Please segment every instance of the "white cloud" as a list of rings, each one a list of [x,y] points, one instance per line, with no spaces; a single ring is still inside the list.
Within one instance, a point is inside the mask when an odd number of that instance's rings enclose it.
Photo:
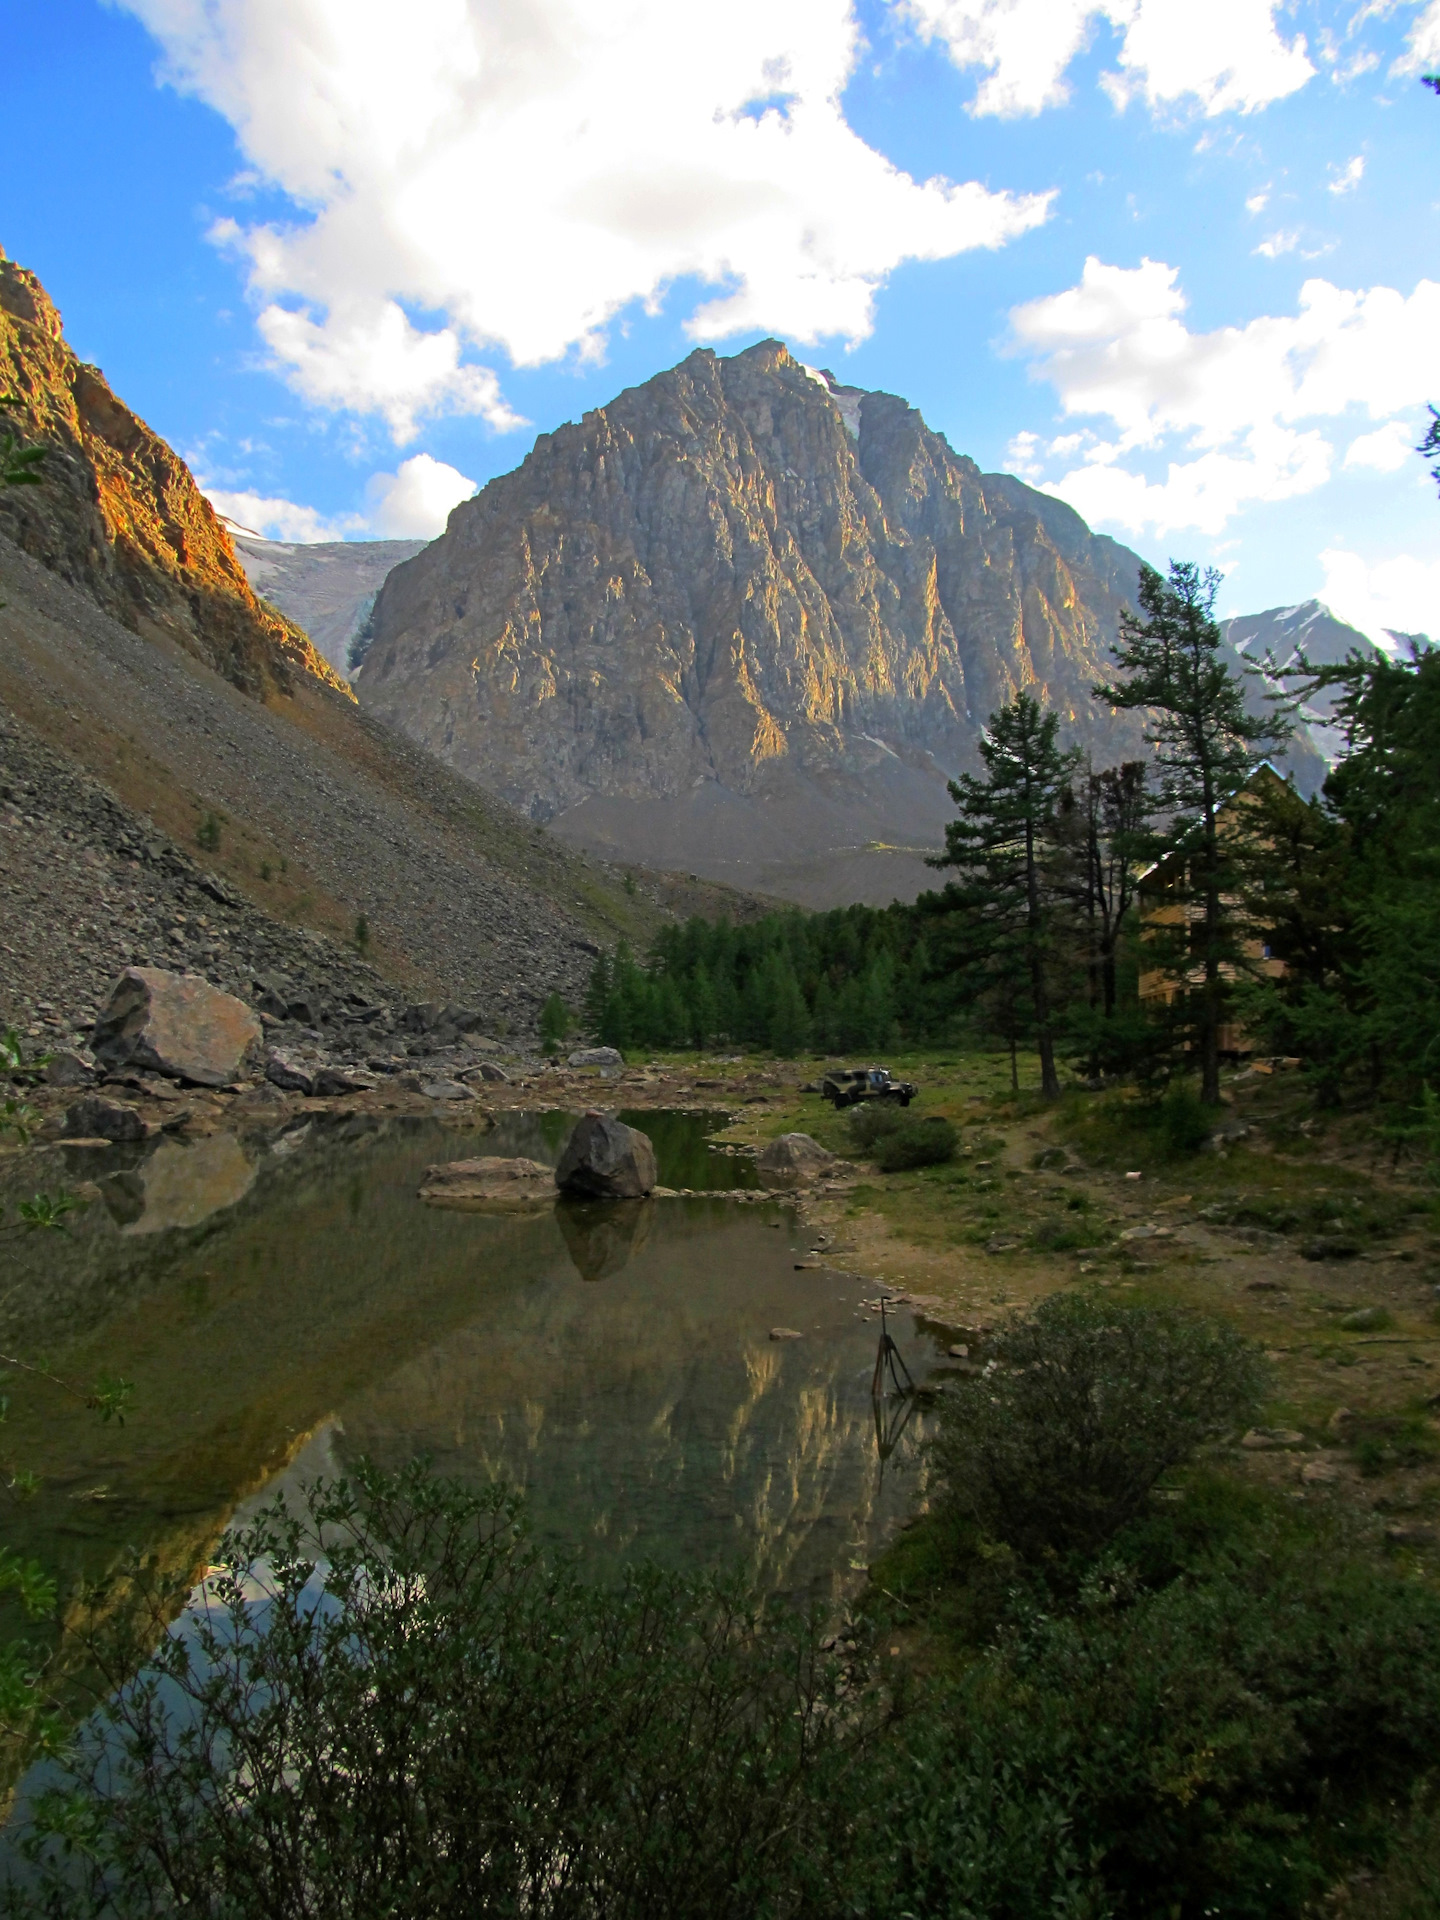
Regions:
[[[476,483],[451,466],[423,452],[402,462],[395,472],[376,472],[365,486],[366,511],[326,515],[313,508],[282,498],[201,483],[204,493],[216,510],[242,529],[279,542],[310,544],[356,538],[433,538],[443,531],[451,509],[476,491]]]
[[[254,492],[204,486],[205,496],[219,513],[243,530],[277,541],[305,544],[339,540],[366,531],[365,517],[354,513],[327,517],[314,509],[279,497],[263,496]]]
[[[942,41],[957,67],[986,70],[971,110],[978,114],[1020,115],[1062,103],[1070,96],[1065,74],[1099,22],[1109,24],[1121,38],[1117,70],[1103,75],[1101,83],[1118,108],[1141,95],[1152,109],[1193,96],[1208,117],[1231,111],[1252,112],[1296,91],[1314,75],[1302,35],[1287,43],[1274,24],[1280,0],[1175,0],[902,0],[903,8],[925,39]]]
[[[1328,191],[1333,195],[1340,196],[1351,192],[1359,185],[1364,173],[1365,161],[1363,156],[1356,155],[1342,168],[1331,168],[1332,177],[1328,184]]]
[[[1315,423],[1360,411],[1385,422],[1423,402],[1434,385],[1433,342],[1440,327],[1440,283],[1422,280],[1408,298],[1394,289],[1344,290],[1316,278],[1302,286],[1297,312],[1199,334],[1188,331],[1176,269],[1147,258],[1134,270],[1111,266],[1091,257],[1077,286],[1017,308],[1011,316],[1015,339],[1057,389],[1064,415],[1108,418],[1118,431],[1111,440],[1091,431],[1083,463],[1046,484],[1089,517],[1114,522],[1132,532],[1190,527],[1216,533],[1246,502],[1281,500],[1320,487],[1333,471],[1333,444]],[[1133,464],[1138,453],[1167,459],[1164,479],[1149,478]]]
[[[1253,251],[1258,255],[1274,259],[1292,251],[1297,247],[1301,236],[1297,229],[1278,230],[1256,246]]]
[[[1270,196],[1270,191],[1268,187],[1258,191],[1246,199],[1245,204],[1246,210],[1253,216],[1257,216],[1267,207]]]
[[[1430,0],[1423,12],[1413,25],[1408,36],[1405,53],[1392,64],[1391,74],[1397,77],[1416,74],[1433,69],[1440,64],[1440,0]]]
[[[1425,561],[1406,554],[1371,563],[1355,552],[1328,548],[1320,556],[1325,575],[1321,597],[1339,617],[1382,645],[1390,634],[1416,633],[1433,635],[1440,631],[1440,559]]]
[[[396,473],[374,474],[367,486],[369,529],[380,538],[435,537],[443,532],[450,510],[476,492],[476,483],[453,467],[422,452],[401,463]]]
[[[859,40],[849,0],[731,0],[724,13],[663,0],[417,0],[401,12],[380,0],[123,0],[164,46],[166,78],[228,118],[249,165],[308,211],[290,225],[221,224],[217,236],[244,250],[265,340],[292,384],[317,404],[381,412],[403,443],[423,414],[459,410],[513,425],[493,374],[464,356],[500,348],[519,366],[601,352],[606,324],[636,300],[656,310],[686,277],[715,289],[686,318],[692,337],[709,340],[761,325],[800,340],[868,334],[876,292],[898,264],[1000,245],[1046,219],[1052,195],[995,193],[976,183],[912,179],[852,131],[840,106]]]
[[[1372,432],[1356,438],[1347,449],[1344,464],[1347,468],[1369,468],[1381,473],[1393,473],[1413,463],[1417,442],[1415,432],[1402,420],[1395,420]]]

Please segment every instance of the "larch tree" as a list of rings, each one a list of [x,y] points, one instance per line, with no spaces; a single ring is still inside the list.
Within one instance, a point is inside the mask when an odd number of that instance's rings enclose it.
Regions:
[[[1228,980],[1243,963],[1241,893],[1242,826],[1222,832],[1218,816],[1222,804],[1242,786],[1267,748],[1284,743],[1291,731],[1284,717],[1256,718],[1249,712],[1244,688],[1223,656],[1223,637],[1212,611],[1221,576],[1216,570],[1173,560],[1167,578],[1142,565],[1138,595],[1141,613],[1123,612],[1114,653],[1120,675],[1092,691],[1119,710],[1139,710],[1147,715],[1146,739],[1155,751],[1157,805],[1168,817],[1175,864],[1174,899],[1184,910],[1187,937],[1181,963],[1191,1004],[1204,1102],[1219,1103],[1219,1047]]]
[[[1057,742],[1058,718],[1024,692],[991,717],[979,747],[985,776],[963,775],[948,787],[960,815],[946,826],[946,851],[929,864],[956,869],[961,877],[949,891],[973,919],[983,991],[991,989],[1017,968],[1026,984],[1044,1096],[1058,1098],[1060,1088],[1055,1062],[1055,1012],[1053,978],[1063,948],[1062,923],[1068,906],[1057,839],[1057,819],[1063,795],[1080,760],[1077,752],[1061,750]]]

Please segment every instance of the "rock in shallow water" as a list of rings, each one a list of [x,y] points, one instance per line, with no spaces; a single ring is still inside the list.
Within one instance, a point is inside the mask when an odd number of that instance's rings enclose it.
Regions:
[[[260,1021],[247,1005],[196,975],[183,975],[156,968],[129,967],[120,975],[96,1024],[92,1044],[96,1060],[109,1069],[140,1067],[203,1086],[228,1086],[241,1079],[258,1058],[262,1033]]]
[[[629,1199],[647,1196],[657,1183],[657,1166],[651,1139],[610,1115],[591,1113],[580,1120],[568,1141],[555,1172],[556,1184],[564,1191],[595,1198]]]
[[[555,1177],[550,1169],[529,1159],[488,1156],[429,1166],[420,1189],[420,1199],[433,1202],[489,1202],[510,1205],[531,1205],[555,1199]]]

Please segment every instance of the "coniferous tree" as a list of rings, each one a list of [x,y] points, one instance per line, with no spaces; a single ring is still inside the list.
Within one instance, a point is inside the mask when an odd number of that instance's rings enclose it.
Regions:
[[[1057,745],[1058,718],[1025,693],[992,716],[980,745],[985,777],[966,775],[949,784],[960,817],[946,826],[946,851],[929,864],[957,869],[963,877],[953,888],[957,904],[974,919],[979,974],[986,990],[1017,968],[1026,982],[1044,1096],[1054,1099],[1060,1091],[1055,1062],[1055,977],[1059,963],[1064,896],[1057,872],[1057,814],[1079,756]]]
[[[1245,833],[1241,814],[1224,833],[1218,818],[1220,806],[1242,786],[1264,749],[1287,740],[1291,728],[1282,718],[1258,719],[1248,711],[1244,688],[1222,657],[1222,635],[1212,613],[1221,575],[1191,563],[1172,562],[1168,578],[1142,565],[1138,596],[1143,616],[1124,611],[1114,652],[1121,676],[1092,689],[1117,709],[1147,712],[1146,740],[1155,748],[1157,803],[1167,813],[1174,846],[1173,897],[1184,915],[1185,949],[1179,960],[1191,1009],[1205,1102],[1219,1101],[1219,1045],[1228,981],[1244,964],[1241,913],[1238,908]]]

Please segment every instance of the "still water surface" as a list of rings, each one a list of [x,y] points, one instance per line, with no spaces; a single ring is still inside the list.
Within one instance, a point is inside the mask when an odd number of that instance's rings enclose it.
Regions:
[[[794,1270],[810,1243],[784,1203],[680,1198],[506,1216],[429,1208],[415,1198],[426,1165],[482,1152],[556,1160],[574,1116],[516,1113],[484,1135],[417,1121],[315,1123],[277,1137],[222,1135],[101,1170],[107,1204],[92,1207],[63,1246],[46,1247],[48,1291],[89,1329],[52,1350],[54,1367],[80,1382],[107,1371],[135,1382],[134,1412],[123,1429],[101,1427],[40,1384],[15,1391],[10,1451],[44,1476],[19,1543],[65,1573],[98,1572],[127,1544],[149,1548],[178,1570],[203,1560],[220,1528],[267,1489],[369,1457],[389,1467],[426,1453],[441,1471],[475,1481],[501,1476],[525,1489],[540,1537],[577,1550],[598,1575],[642,1554],[685,1569],[745,1562],[764,1587],[819,1598],[837,1594],[921,1491],[915,1423],[886,1463],[878,1459],[870,1383],[878,1329],[858,1307],[869,1288],[834,1271]],[[720,1115],[627,1115],[655,1139],[664,1185],[706,1189],[754,1184],[751,1166],[708,1142]],[[914,1372],[935,1356],[906,1318],[896,1330]],[[800,1340],[771,1340],[775,1326],[799,1330]]]

